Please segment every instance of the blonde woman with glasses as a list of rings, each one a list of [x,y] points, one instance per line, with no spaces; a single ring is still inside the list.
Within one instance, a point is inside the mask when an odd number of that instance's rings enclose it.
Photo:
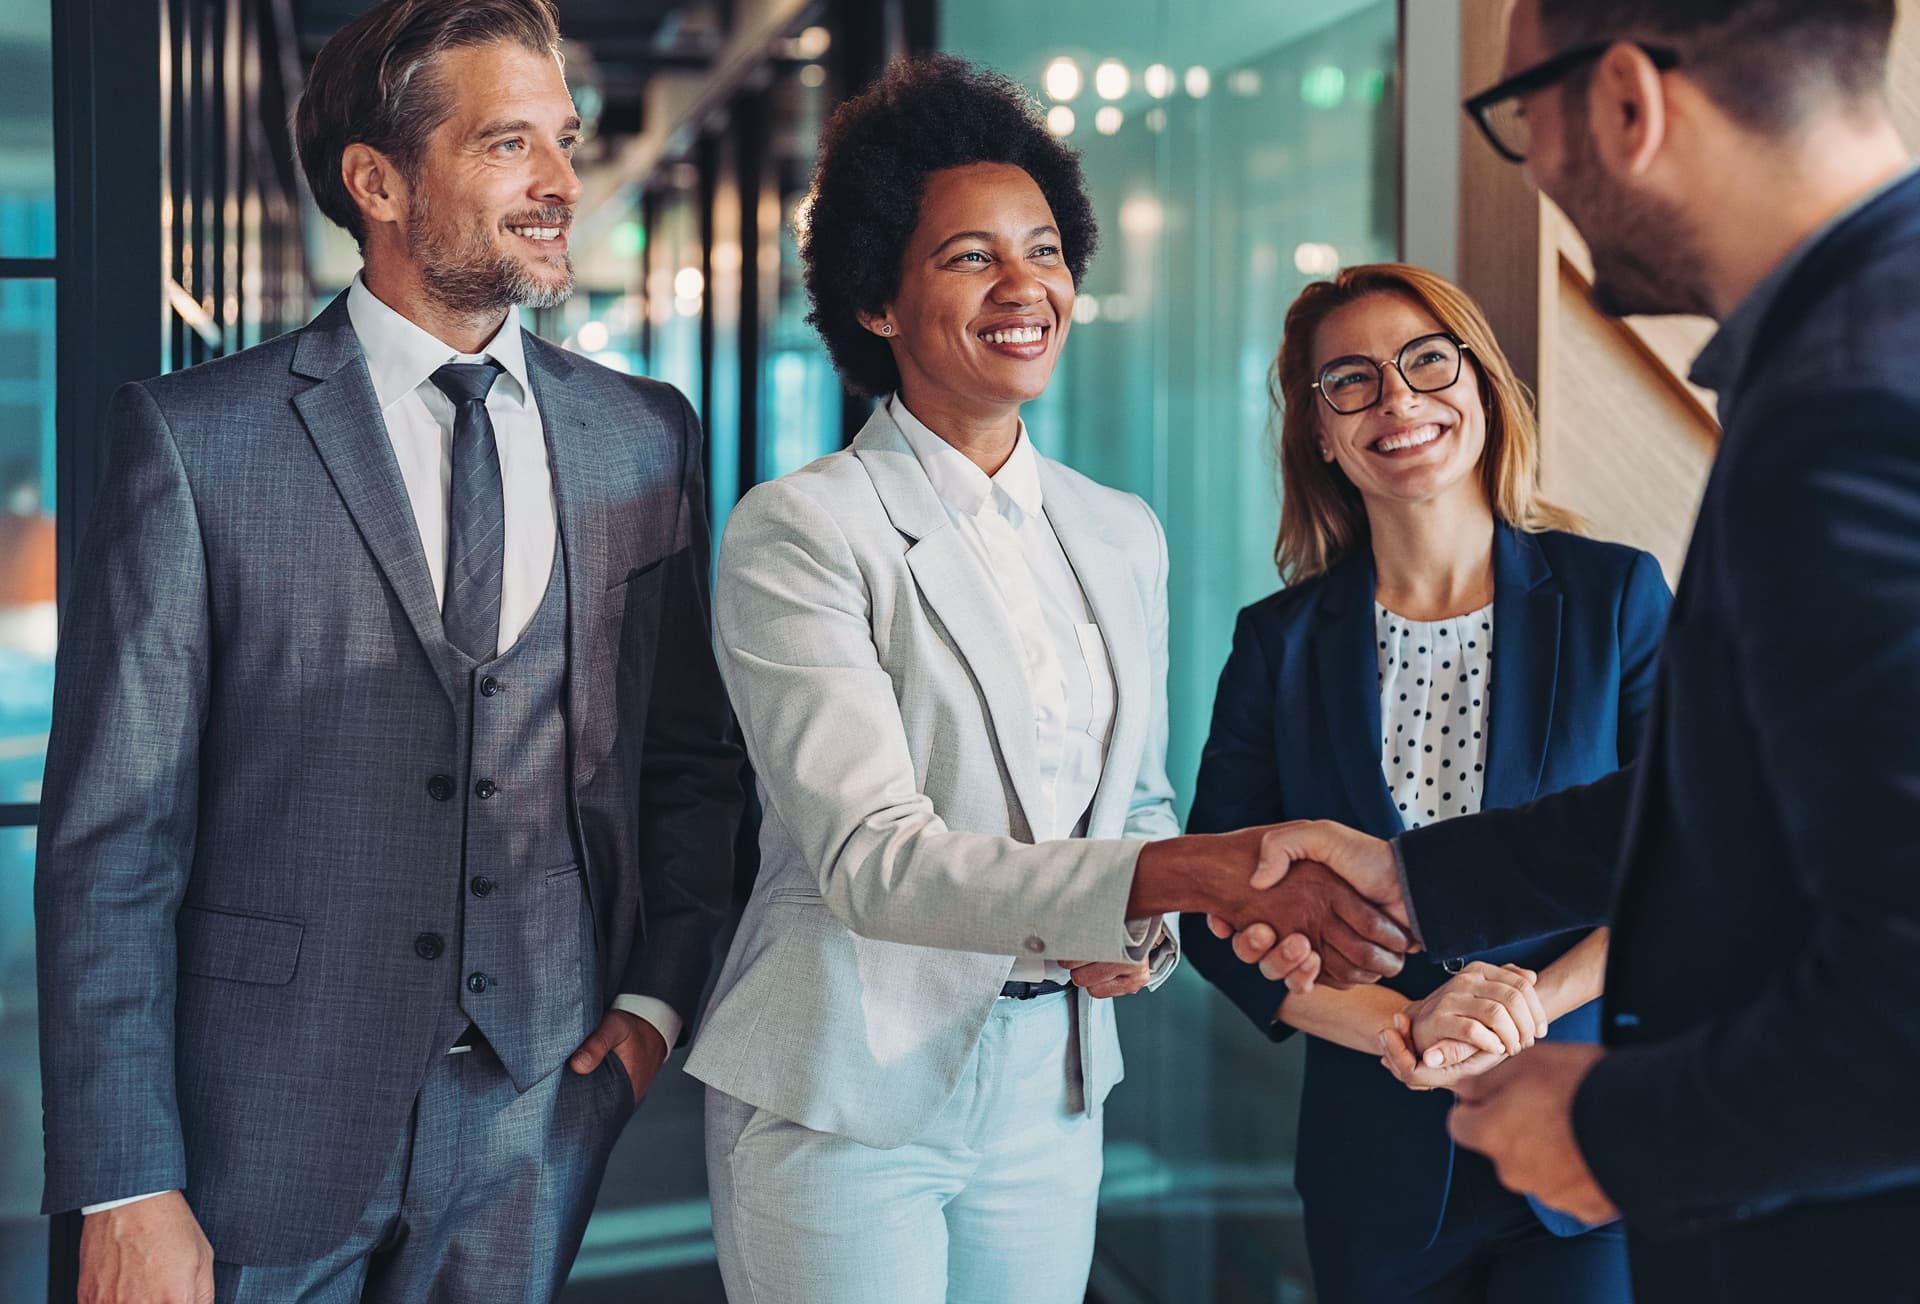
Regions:
[[[1330,819],[1382,836],[1592,781],[1634,758],[1669,594],[1657,563],[1642,551],[1580,537],[1573,517],[1538,494],[1538,433],[1528,400],[1478,307],[1457,287],[1415,266],[1357,266],[1307,288],[1290,310],[1276,366],[1283,508],[1276,560],[1286,588],[1240,613],[1188,822],[1193,833],[1292,819]],[[1399,977],[1367,990],[1289,992],[1237,958],[1201,916],[1187,916],[1182,936],[1196,966],[1277,1042],[1300,1030],[1309,1034],[1296,1171],[1319,1298],[1326,1304],[1488,1300],[1607,1304],[1629,1299],[1624,1240],[1617,1226],[1594,1229],[1503,1190],[1485,1159],[1454,1147],[1445,1127],[1450,1084],[1523,1052],[1540,1037],[1597,1042],[1606,930],[1567,932],[1480,955],[1414,954]],[[1417,1059],[1385,1055],[1388,1029],[1405,1035]]]

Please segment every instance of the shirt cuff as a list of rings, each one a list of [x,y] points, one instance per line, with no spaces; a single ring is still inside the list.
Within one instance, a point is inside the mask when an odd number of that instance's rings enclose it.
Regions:
[[[1402,904],[1406,912],[1414,940],[1424,945],[1424,940],[1414,906],[1407,866],[1402,853],[1399,838],[1393,838],[1388,843],[1394,861]]]
[[[1177,915],[1170,918],[1163,918],[1159,935],[1148,953],[1149,977],[1146,990],[1157,990],[1172,974],[1179,965],[1180,952]]]
[[[657,998],[631,994],[620,994],[613,1000],[612,1008],[640,1018],[655,1028],[661,1035],[669,1051],[677,1045],[685,1022],[667,1003]]]
[[[172,1193],[168,1191],[160,1191],[84,1206],[80,1209],[83,1216],[95,1214]]]

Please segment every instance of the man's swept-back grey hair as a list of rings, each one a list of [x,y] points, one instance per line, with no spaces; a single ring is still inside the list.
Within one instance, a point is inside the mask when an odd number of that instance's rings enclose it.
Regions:
[[[296,113],[296,137],[300,159],[318,208],[364,246],[366,232],[362,216],[342,178],[342,157],[349,144],[364,143],[387,156],[408,180],[415,180],[428,138],[452,111],[453,95],[431,66],[439,56],[456,49],[511,42],[538,53],[559,54],[560,38],[552,0],[387,0],[347,24],[326,43],[316,57]]]
[[[1787,131],[1803,121],[1809,108],[1828,102],[1858,103],[1884,94],[1897,0],[1538,0],[1544,34],[1555,51],[1611,37],[1672,46],[1683,55],[1683,70],[1729,115],[1746,126],[1768,132]]]

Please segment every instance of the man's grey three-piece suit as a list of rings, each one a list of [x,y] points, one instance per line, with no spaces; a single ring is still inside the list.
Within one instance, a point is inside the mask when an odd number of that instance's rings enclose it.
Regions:
[[[548,1298],[577,1246],[599,1174],[633,1097],[614,1056],[587,1077],[562,1067],[618,993],[645,992],[691,1020],[728,892],[740,760],[706,634],[708,554],[698,428],[684,398],[523,336],[525,367],[545,432],[559,542],[546,590],[525,628],[483,664],[451,645],[345,295],[305,329],[224,360],[122,389],[110,416],[113,456],[65,615],[44,799],[37,891],[49,1213],[156,1191],[183,1190],[215,1249],[222,1298],[356,1298],[372,1263],[369,1297],[421,1298],[485,1276],[488,1299]]]

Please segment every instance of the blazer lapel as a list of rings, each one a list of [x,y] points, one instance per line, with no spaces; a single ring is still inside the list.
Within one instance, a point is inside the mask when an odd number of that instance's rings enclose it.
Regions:
[[[556,509],[558,544],[567,587],[567,666],[569,717],[574,722],[587,720],[592,712],[589,640],[598,626],[600,597],[609,583],[606,518],[597,489],[606,484],[609,472],[585,402],[572,380],[576,369],[565,351],[553,348],[529,332],[523,332],[523,349],[534,398],[543,424]],[[586,732],[575,724],[569,731],[573,749],[573,774],[581,777],[587,772],[581,749]]]
[[[911,448],[882,403],[850,446],[867,472],[895,528],[914,541],[905,554],[921,593],[964,658],[985,700],[1009,780],[1031,830],[1037,828],[1046,807],[1041,797],[1035,735],[1035,711],[1019,658],[1017,635],[988,575],[960,537]]]
[[[301,333],[291,366],[293,372],[317,382],[294,396],[293,403],[366,545],[400,603],[449,699],[457,701],[440,614],[412,508],[348,311],[344,292]]]
[[[1538,543],[1526,533],[1499,524],[1494,536],[1494,619],[1488,707],[1487,776],[1482,799],[1483,808],[1513,807],[1532,801],[1537,795],[1554,708],[1563,599]]]
[[[1150,726],[1153,697],[1149,656],[1147,618],[1136,583],[1125,563],[1124,541],[1109,533],[1109,523],[1048,458],[1039,459],[1045,514],[1069,561],[1102,634],[1115,684],[1115,712],[1102,771],[1090,809],[1088,829],[1116,827],[1124,821],[1124,806],[1131,798],[1142,731]],[[1120,819],[1109,825],[1110,807],[1117,801],[1122,807]]]
[[[1363,552],[1338,565],[1328,576],[1311,636],[1319,689],[1317,695],[1333,761],[1359,827],[1378,836],[1395,835],[1404,828],[1382,772],[1379,740],[1382,724],[1374,613],[1374,575],[1371,557]]]

